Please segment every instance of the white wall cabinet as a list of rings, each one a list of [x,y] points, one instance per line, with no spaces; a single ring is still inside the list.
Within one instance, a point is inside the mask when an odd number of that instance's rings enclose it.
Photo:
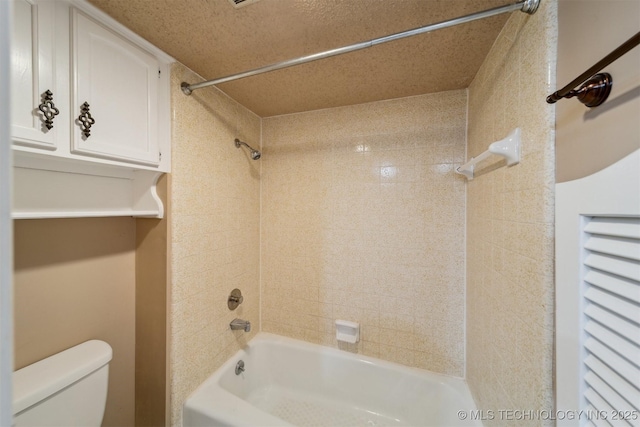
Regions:
[[[170,131],[169,66],[173,59],[83,0],[14,0],[14,14],[11,70],[12,80],[12,133],[14,156],[14,218],[27,218],[130,215],[162,217],[163,208],[155,192],[155,184],[161,173],[170,171]]]
[[[84,131],[78,118],[73,134],[72,152],[76,153],[146,164],[157,165],[161,162],[157,131],[158,123],[158,83],[161,76],[159,61],[152,55],[106,28],[74,8],[72,12],[73,46],[73,112],[79,117],[85,104],[94,122],[89,131]]]
[[[14,9],[13,36],[11,46],[11,105],[12,133],[14,144],[50,150],[56,150],[56,133],[53,128],[49,129],[45,126],[43,113],[37,108],[44,101],[45,92],[51,93],[51,100],[47,109],[53,115],[55,102],[65,97],[56,89],[54,74],[54,19],[55,2],[24,0],[16,0],[13,5]],[[53,120],[50,126],[60,123],[52,116]]]

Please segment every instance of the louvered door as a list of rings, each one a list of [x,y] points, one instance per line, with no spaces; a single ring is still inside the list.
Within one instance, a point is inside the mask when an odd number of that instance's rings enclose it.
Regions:
[[[582,337],[584,360],[582,380],[583,398],[583,409],[591,412],[591,422],[596,425],[640,426],[640,218],[616,217],[590,217],[585,219],[583,263],[583,299]]]
[[[556,184],[556,407],[560,415],[571,415],[557,419],[557,427],[594,426],[640,426],[640,149],[599,172],[580,179]]]

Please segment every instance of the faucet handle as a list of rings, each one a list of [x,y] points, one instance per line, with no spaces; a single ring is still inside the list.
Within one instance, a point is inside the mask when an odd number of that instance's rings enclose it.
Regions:
[[[243,301],[243,297],[240,290],[236,288],[236,289],[232,290],[231,293],[228,298],[228,308],[231,310],[235,310]]]

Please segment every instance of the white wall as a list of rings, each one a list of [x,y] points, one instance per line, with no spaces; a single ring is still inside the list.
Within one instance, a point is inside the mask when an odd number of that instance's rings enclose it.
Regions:
[[[10,32],[11,2],[0,1],[0,426],[11,425],[12,384],[11,379],[13,368],[12,305],[12,226],[10,214],[11,199],[10,195],[11,183],[11,160],[9,131],[10,127],[9,109],[4,106],[9,106],[9,98]]]
[[[580,178],[601,170],[640,148],[640,128],[638,121],[640,114],[640,47],[636,47],[603,70],[613,76],[613,87],[608,100],[598,108],[589,109],[576,100],[562,100],[557,103],[556,130],[557,182],[563,182]],[[560,0],[559,5],[559,22],[557,75],[558,89],[564,86],[635,34],[640,27],[640,0],[590,1]]]

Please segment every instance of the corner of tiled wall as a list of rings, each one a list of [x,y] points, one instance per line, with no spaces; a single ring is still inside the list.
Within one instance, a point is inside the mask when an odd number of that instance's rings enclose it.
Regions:
[[[519,165],[511,167],[488,167],[467,185],[467,379],[479,409],[495,411],[496,419],[485,421],[490,425],[506,425],[513,421],[502,419],[499,410],[553,410],[553,306],[554,284],[553,274],[554,198],[554,107],[546,104],[545,99],[555,86],[555,67],[557,28],[557,4],[555,0],[543,0],[538,11],[531,16],[516,12],[509,19],[469,89],[468,157],[479,155],[493,141],[504,138],[515,126],[522,129],[522,158]],[[526,419],[518,421],[518,425],[544,425],[551,421]]]
[[[181,426],[182,405],[187,396],[215,370],[245,344],[259,329],[259,270],[260,162],[252,161],[245,150],[234,147],[235,137],[259,146],[261,127],[260,118],[215,88],[202,89],[186,97],[180,90],[181,81],[195,82],[203,80],[181,64],[174,64],[171,71],[172,115],[172,172],[170,176],[170,225],[171,255],[170,349],[171,425]],[[227,308],[227,297],[233,288],[241,288],[245,302],[233,312]],[[229,330],[229,322],[236,317],[251,321],[254,327],[250,333]]]

